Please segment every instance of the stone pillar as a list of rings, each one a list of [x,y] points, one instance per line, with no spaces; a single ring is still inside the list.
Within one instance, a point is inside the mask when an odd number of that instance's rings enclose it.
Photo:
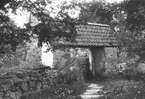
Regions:
[[[106,73],[111,72],[112,72],[116,71],[117,61],[116,62],[117,56],[117,51],[118,51],[117,47],[105,47],[106,58],[106,62],[104,63],[106,63],[106,67],[105,67],[107,71],[106,72]]]

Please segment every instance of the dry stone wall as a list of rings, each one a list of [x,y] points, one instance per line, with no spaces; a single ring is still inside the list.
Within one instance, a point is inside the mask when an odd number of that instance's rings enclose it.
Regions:
[[[27,94],[27,93],[35,91],[39,91],[40,90],[48,87],[53,85],[55,81],[54,82],[56,75],[57,77],[57,72],[53,70],[51,70],[47,67],[43,67],[45,68],[33,69],[24,69],[14,70],[7,72],[4,73],[0,75],[0,99],[19,99],[23,94]]]

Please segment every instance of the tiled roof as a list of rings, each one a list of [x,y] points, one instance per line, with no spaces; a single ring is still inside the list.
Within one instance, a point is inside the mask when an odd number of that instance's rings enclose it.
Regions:
[[[74,46],[118,46],[118,44],[116,38],[111,34],[111,30],[109,25],[101,24],[89,24],[85,25],[77,25],[76,28],[77,32],[77,36],[75,37],[75,41],[73,42],[64,42],[63,45]]]

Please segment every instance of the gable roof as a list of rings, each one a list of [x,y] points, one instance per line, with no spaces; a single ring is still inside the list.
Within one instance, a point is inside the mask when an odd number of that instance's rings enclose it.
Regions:
[[[75,37],[75,41],[71,42],[65,42],[61,43],[64,45],[71,46],[80,46],[84,47],[82,46],[86,47],[89,46],[87,47],[96,46],[105,46],[103,47],[107,46],[105,47],[110,46],[118,46],[118,44],[116,38],[112,36],[114,35],[111,34],[111,29],[109,25],[104,24],[100,24],[88,23],[90,24],[82,25],[78,25],[76,26],[77,36]]]

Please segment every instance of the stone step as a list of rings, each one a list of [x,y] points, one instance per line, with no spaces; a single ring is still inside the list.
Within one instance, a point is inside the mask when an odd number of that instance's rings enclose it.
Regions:
[[[89,85],[86,91],[87,92],[85,92],[80,96],[84,99],[97,99],[103,95],[99,95],[98,92],[101,91],[102,91],[103,86],[97,85],[99,84],[93,84],[93,83]]]
[[[102,89],[96,89],[90,88],[92,89],[88,89],[85,91],[89,90],[88,91],[96,92],[94,91],[102,91]]]
[[[96,99],[100,97],[102,95],[82,95],[80,96],[84,99]]]
[[[93,94],[97,94],[100,90],[101,92],[101,89],[93,90],[95,89],[91,90],[93,89],[89,90],[85,90],[87,91],[82,94],[88,94],[86,95],[91,94],[92,95]]]
[[[99,89],[104,87],[97,84],[91,84],[88,86],[88,88]]]

